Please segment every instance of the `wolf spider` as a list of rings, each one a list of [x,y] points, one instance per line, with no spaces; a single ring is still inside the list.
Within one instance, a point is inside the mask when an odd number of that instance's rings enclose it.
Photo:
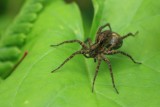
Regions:
[[[121,54],[128,57],[129,58],[135,63],[137,64],[141,64],[140,62],[136,62],[132,57],[132,56],[122,51],[116,50],[117,49],[121,47],[124,39],[130,36],[135,36],[138,32],[134,33],[136,34],[130,33],[129,33],[121,37],[118,33],[114,32],[113,33],[109,23],[108,23],[102,26],[98,29],[95,41],[95,43],[92,43],[90,39],[88,39],[84,42],[82,42],[79,40],[72,40],[64,41],[56,45],[50,45],[53,46],[58,46],[67,43],[78,43],[83,47],[80,50],[75,52],[65,60],[62,64],[52,71],[52,73],[60,68],[67,62],[76,55],[81,54],[85,56],[83,57],[89,58],[93,58],[95,62],[98,61],[98,65],[97,65],[95,73],[92,84],[92,91],[93,93],[95,81],[97,76],[100,65],[103,59],[108,65],[112,81],[113,88],[114,88],[117,94],[119,93],[115,85],[114,78],[112,70],[111,64],[108,58],[105,57],[105,55]],[[109,30],[107,30],[101,31],[108,26],[109,28]]]

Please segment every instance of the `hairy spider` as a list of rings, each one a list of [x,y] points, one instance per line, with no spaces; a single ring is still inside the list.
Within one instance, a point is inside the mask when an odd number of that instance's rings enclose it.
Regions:
[[[97,76],[100,65],[102,60],[106,62],[108,65],[112,81],[113,87],[117,93],[117,94],[119,93],[115,85],[114,78],[112,70],[111,64],[108,58],[105,57],[105,55],[120,54],[121,54],[130,58],[133,62],[137,64],[141,64],[140,62],[136,62],[132,57],[132,56],[122,51],[116,50],[117,49],[121,47],[123,42],[123,39],[127,38],[129,36],[135,36],[138,32],[134,33],[136,34],[129,33],[121,37],[118,33],[114,32],[113,33],[109,23],[106,24],[102,26],[98,29],[95,41],[95,43],[93,43],[92,44],[91,39],[88,39],[84,42],[79,41],[81,40],[70,40],[62,42],[56,45],[50,45],[53,46],[58,46],[67,43],[78,43],[83,47],[80,50],[75,52],[65,60],[62,64],[52,71],[52,73],[60,68],[68,61],[76,55],[78,54],[82,54],[83,55],[87,58],[94,58],[95,63],[97,59],[98,63],[98,64],[96,68],[95,74],[93,79],[92,88],[92,93],[94,89],[94,87],[95,81]],[[109,30],[107,30],[101,31],[108,26],[109,28]]]

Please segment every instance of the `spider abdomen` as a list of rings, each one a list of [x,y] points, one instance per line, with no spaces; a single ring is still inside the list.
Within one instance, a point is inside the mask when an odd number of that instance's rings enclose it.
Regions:
[[[107,40],[108,45],[107,43],[106,48],[111,47],[109,46],[114,46],[111,48],[116,49],[117,49],[121,47],[123,43],[122,39],[121,39],[120,35],[114,32],[113,32],[110,37],[109,40]],[[109,41],[109,42],[108,43],[108,41]]]

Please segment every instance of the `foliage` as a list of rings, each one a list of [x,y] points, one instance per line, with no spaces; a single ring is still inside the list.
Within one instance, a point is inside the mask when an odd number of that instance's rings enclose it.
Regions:
[[[137,65],[133,63],[125,57],[119,55],[107,56],[111,61],[117,87],[120,93],[118,96],[112,86],[110,75],[106,63],[102,63],[95,85],[95,90],[93,94],[91,91],[92,81],[94,74],[96,65],[93,61],[93,59],[86,59],[82,56],[77,56],[70,61],[58,71],[52,74],[50,72],[60,64],[66,58],[72,53],[81,47],[77,44],[68,44],[54,48],[49,46],[65,40],[78,39],[83,41],[88,35],[85,36],[80,11],[75,3],[69,4],[64,3],[62,0],[28,0],[15,20],[6,31],[1,40],[0,57],[3,62],[0,63],[1,76],[4,75],[7,70],[13,67],[13,66],[24,52],[28,50],[28,54],[22,62],[8,78],[0,81],[0,106],[5,107],[13,106],[14,107],[64,107],[107,107],[117,107],[121,106],[132,107],[158,107],[160,104],[159,98],[160,90],[160,78],[159,68],[160,70],[159,62],[160,56],[159,45],[160,34],[159,30],[160,20],[159,8],[160,2],[151,0],[133,0],[129,1],[125,0],[93,0],[94,10],[95,8],[93,23],[91,29],[90,36],[94,41],[95,34],[98,27],[108,22],[111,24],[113,30],[123,35],[129,32],[134,32],[139,31],[139,35],[134,38],[131,37],[125,40],[122,48],[120,49],[132,55],[134,58],[143,63],[142,65]]]

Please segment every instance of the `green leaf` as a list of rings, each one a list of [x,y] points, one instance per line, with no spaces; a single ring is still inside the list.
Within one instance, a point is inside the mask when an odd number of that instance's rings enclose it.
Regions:
[[[107,56],[110,60],[112,64],[115,81],[118,90],[120,94],[116,94],[115,90],[113,89],[107,64],[103,62],[101,66],[96,80],[94,93],[91,92],[92,82],[97,63],[93,63],[93,59],[85,59],[82,55],[78,55],[68,62],[59,70],[51,74],[50,72],[63,62],[70,54],[82,48],[77,44],[67,44],[57,47],[50,47],[51,44],[56,44],[65,40],[80,39],[78,40],[84,41],[84,34],[81,15],[79,10],[76,4],[67,4],[60,0],[51,1],[45,0],[41,3],[43,5],[43,9],[39,12],[35,21],[32,21],[32,29],[27,25],[24,31],[26,35],[26,44],[20,48],[22,52],[28,51],[28,55],[26,57],[9,77],[5,80],[0,80],[0,107],[47,107],[92,107],[117,107],[121,106],[132,107],[158,107],[160,104],[159,100],[160,98],[160,82],[159,62],[160,56],[159,45],[160,34],[159,30],[160,20],[159,8],[160,2],[151,0],[133,0],[129,1],[125,0],[117,1],[119,0],[93,0],[95,11],[94,18],[90,34],[90,38],[94,39],[98,27],[108,22],[111,24],[112,29],[122,35],[124,35],[129,32],[133,32],[139,31],[139,34],[134,38],[130,37],[125,40],[121,50],[132,55],[135,60],[142,62],[142,64],[140,65],[135,64],[124,56],[119,55]],[[39,2],[38,0],[31,0],[26,2],[33,4]],[[14,31],[19,28],[12,27],[8,32]],[[27,19],[22,15],[23,17],[17,19],[25,21]],[[23,8],[23,11],[28,11],[32,8]],[[12,64],[6,62],[6,67]],[[31,20],[32,18],[26,18]]]
[[[31,29],[34,22],[37,18],[38,13],[42,10],[43,6],[43,0],[34,0],[36,1],[31,1],[26,3],[19,14],[13,22],[7,29],[4,33],[2,31],[2,37],[0,37],[0,71],[1,69],[0,76],[3,78],[5,78],[12,73],[15,67],[16,67],[16,63],[20,63],[18,61],[22,55],[20,55],[24,53],[22,53],[22,49],[25,45],[26,40],[25,40],[28,35],[29,32],[31,32]],[[15,66],[13,66],[14,64]]]

